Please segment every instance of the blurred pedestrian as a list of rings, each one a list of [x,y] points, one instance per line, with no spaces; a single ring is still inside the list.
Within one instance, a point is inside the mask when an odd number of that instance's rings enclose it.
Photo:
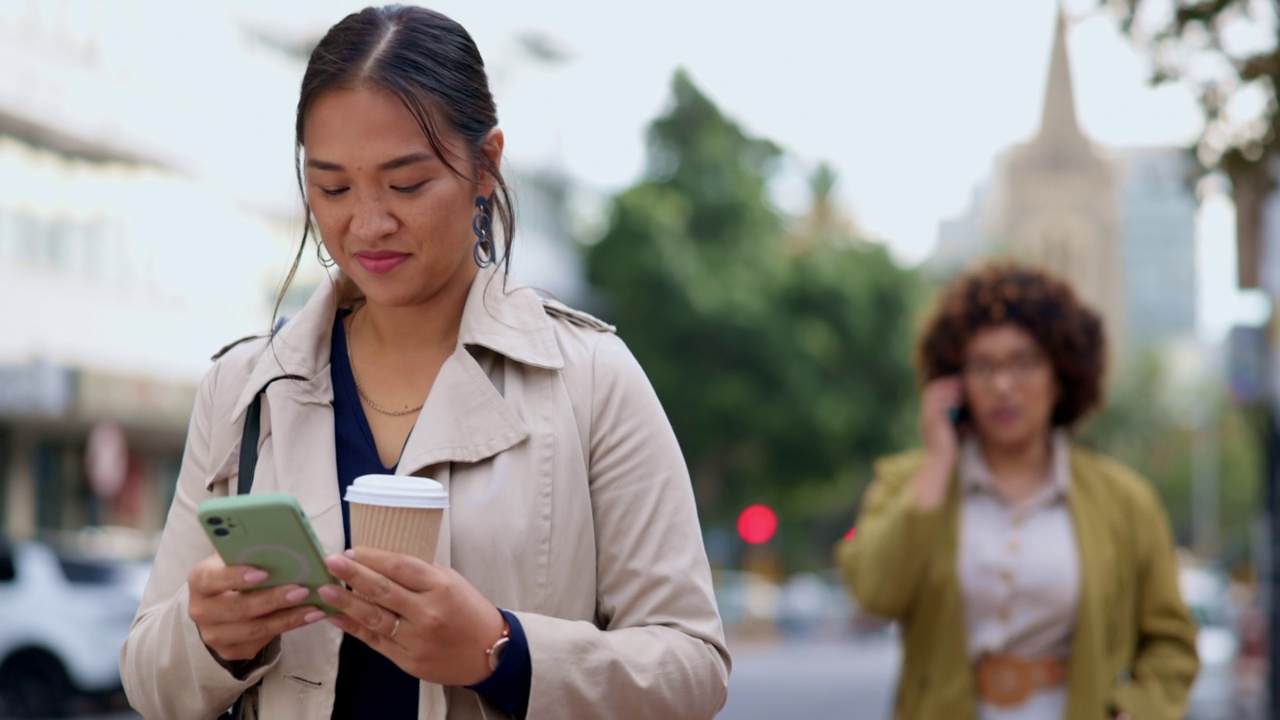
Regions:
[[[522,288],[506,275],[515,221],[500,165],[504,141],[479,53],[467,31],[440,13],[395,5],[352,14],[330,29],[309,57],[297,112],[298,177],[312,230],[318,231],[320,261],[338,268],[298,315],[272,335],[228,349],[200,387],[175,496],[146,593],[120,659],[130,702],[150,720],[212,718],[243,697],[244,715],[280,719],[542,717],[711,718],[725,702],[729,664],[686,466],[671,427],[640,366],[607,324]],[[195,516],[200,502],[235,491],[243,421],[256,396],[263,403],[254,489],[297,496],[327,551],[329,568],[346,586],[326,585],[319,595],[343,612],[326,622],[314,607],[296,605],[308,593],[295,585],[243,593],[266,573],[221,563]],[[447,484],[450,501],[436,563],[360,546],[351,551],[345,488],[359,475],[392,473],[430,477]]]
[[[861,506],[856,537],[837,546],[837,559],[855,596],[867,610],[901,621],[905,653],[896,702],[899,720],[946,718],[992,720],[1175,720],[1184,716],[1190,687],[1198,670],[1195,625],[1179,593],[1177,561],[1168,518],[1151,486],[1127,467],[1072,443],[1070,429],[1101,401],[1107,348],[1100,316],[1080,303],[1067,283],[1039,270],[1004,262],[977,268],[945,288],[918,344],[918,361],[924,384],[920,423],[925,448],[881,460]]]

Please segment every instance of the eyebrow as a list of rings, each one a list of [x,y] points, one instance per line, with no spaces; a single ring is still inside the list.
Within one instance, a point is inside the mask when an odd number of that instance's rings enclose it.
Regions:
[[[416,152],[387,161],[376,167],[380,171],[392,170],[414,164],[434,160],[436,156],[428,152]],[[322,160],[308,158],[306,165],[311,168],[324,171],[342,171],[346,169],[339,164]]]

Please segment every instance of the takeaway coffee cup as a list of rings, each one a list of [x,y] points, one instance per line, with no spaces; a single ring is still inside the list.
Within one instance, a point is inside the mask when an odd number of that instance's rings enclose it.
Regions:
[[[412,555],[429,562],[434,562],[443,514],[448,505],[448,495],[442,484],[430,479],[411,476],[379,475],[364,475],[355,479],[346,491],[345,499],[349,504],[352,546],[363,545]]]

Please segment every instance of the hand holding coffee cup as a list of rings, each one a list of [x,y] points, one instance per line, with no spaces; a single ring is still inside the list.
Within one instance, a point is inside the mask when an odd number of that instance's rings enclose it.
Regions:
[[[458,572],[434,564],[443,513],[449,502],[442,484],[425,478],[377,475],[358,477],[347,491],[351,521],[352,549],[326,560],[329,570],[349,587],[326,586],[319,591],[322,598],[342,611],[329,622],[366,643],[413,676],[442,685],[470,685],[490,675],[485,651],[504,631],[505,621],[498,609]]]

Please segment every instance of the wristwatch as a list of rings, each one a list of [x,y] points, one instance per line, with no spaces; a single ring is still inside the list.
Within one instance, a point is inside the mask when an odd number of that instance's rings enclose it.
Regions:
[[[502,634],[490,647],[485,650],[488,662],[489,672],[495,672],[500,664],[509,641],[510,629],[504,618],[504,626]]]

